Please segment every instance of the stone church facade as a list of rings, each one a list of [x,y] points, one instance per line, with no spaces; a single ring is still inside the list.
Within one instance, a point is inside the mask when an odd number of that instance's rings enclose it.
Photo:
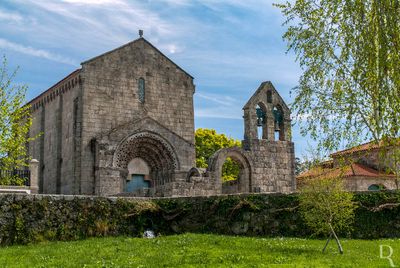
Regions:
[[[194,121],[193,96],[195,92],[193,78],[145,39],[142,37],[123,46],[82,63],[82,67],[72,73],[30,102],[33,120],[29,136],[33,137],[41,133],[40,137],[28,144],[29,155],[39,161],[39,193],[64,194],[158,196],[180,196],[211,195],[225,193],[270,192],[289,192],[295,190],[294,169],[294,146],[290,139],[290,111],[271,83],[264,82],[244,107],[245,134],[242,148],[230,148],[217,151],[209,161],[209,166],[207,170],[195,168]],[[227,184],[221,181],[222,165],[229,156],[242,166],[238,181]]]

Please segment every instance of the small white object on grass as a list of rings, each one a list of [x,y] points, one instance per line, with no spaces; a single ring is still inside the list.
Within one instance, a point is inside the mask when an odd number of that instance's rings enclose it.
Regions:
[[[150,230],[146,230],[143,234],[143,238],[147,238],[150,239],[155,238],[155,236],[154,231]]]

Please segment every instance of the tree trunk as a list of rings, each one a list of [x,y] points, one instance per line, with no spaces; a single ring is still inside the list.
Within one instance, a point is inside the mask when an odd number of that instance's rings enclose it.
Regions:
[[[329,226],[331,230],[331,235],[333,235],[335,239],[338,246],[338,247],[340,254],[343,254],[343,249],[337,236],[331,224],[329,224]]]
[[[332,237],[332,233],[330,233],[330,234],[322,251],[324,253]]]

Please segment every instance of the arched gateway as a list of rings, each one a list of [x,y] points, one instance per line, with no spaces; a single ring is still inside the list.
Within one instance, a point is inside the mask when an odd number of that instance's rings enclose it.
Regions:
[[[251,167],[250,163],[247,157],[244,153],[242,149],[237,147],[230,148],[226,148],[218,150],[210,159],[209,164],[208,171],[213,174],[214,182],[220,190],[220,193],[224,194],[239,193],[245,193],[250,192],[251,187],[252,189]],[[222,171],[223,165],[227,158],[231,159],[237,163],[240,169],[239,176],[236,181],[234,181],[227,183],[223,183],[222,178]]]
[[[157,134],[147,131],[134,134],[123,140],[118,146],[114,154],[113,161],[113,167],[114,167],[126,170],[127,176],[124,187],[124,192],[132,192],[140,189],[142,184],[145,187],[156,187],[172,181],[173,180],[174,172],[179,169],[179,162],[174,149],[167,141]],[[149,170],[149,174],[136,174],[142,172],[128,171],[128,166],[134,159],[141,159],[147,166]],[[133,170],[139,170],[139,167],[132,167]],[[140,162],[134,160],[134,164]],[[140,182],[144,180],[144,184]]]

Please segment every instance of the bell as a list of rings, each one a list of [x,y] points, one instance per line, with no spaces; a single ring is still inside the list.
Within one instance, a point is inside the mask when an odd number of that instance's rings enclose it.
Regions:
[[[262,109],[258,107],[257,109],[256,107],[257,122],[257,126],[259,127],[263,126],[265,117],[265,113]]]
[[[280,127],[278,122],[276,120],[274,123],[274,128],[276,132],[280,131]]]
[[[257,118],[257,126],[259,127],[263,126],[263,122],[262,118]]]

